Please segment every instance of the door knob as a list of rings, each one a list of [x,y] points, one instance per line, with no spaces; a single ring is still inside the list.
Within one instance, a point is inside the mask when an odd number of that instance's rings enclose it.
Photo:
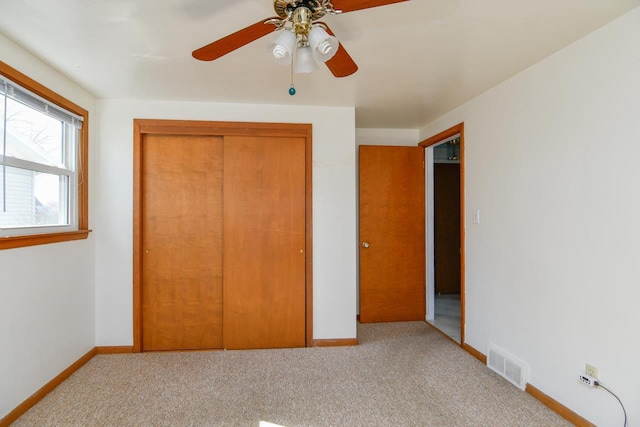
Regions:
[[[361,246],[364,248],[369,248],[370,244],[368,242],[364,241],[365,242],[362,242]]]

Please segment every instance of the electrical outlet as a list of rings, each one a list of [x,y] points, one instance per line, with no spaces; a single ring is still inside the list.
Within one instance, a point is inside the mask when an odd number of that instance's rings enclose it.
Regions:
[[[586,374],[596,379],[598,378],[598,368],[589,364],[586,364],[585,371]]]
[[[587,374],[580,374],[579,376],[579,380],[586,385],[590,386],[591,387],[595,387],[597,382],[597,380],[589,375]]]

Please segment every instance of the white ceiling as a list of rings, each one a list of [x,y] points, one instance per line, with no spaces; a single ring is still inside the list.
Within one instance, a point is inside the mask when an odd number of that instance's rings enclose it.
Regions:
[[[416,0],[324,18],[361,69],[353,75],[342,79],[334,78],[325,66],[313,74],[295,76],[296,96],[289,96],[290,69],[273,63],[265,45],[278,34],[271,34],[212,62],[200,62],[191,57],[192,50],[275,14],[270,0],[0,0],[0,32],[57,69],[100,98],[159,99],[268,104],[284,104],[356,107],[356,126],[362,128],[418,128],[639,5],[639,0]]]

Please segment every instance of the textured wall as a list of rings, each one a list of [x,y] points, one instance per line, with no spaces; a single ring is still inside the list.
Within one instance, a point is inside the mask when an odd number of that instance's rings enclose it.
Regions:
[[[0,251],[0,419],[49,381],[95,346],[94,307],[94,243],[91,234],[87,240],[68,242]],[[90,133],[90,167],[93,145],[92,115],[95,108],[95,99],[85,91],[7,39],[0,35],[0,60],[89,111]],[[93,227],[93,204],[90,200],[90,227]],[[93,188],[93,176],[90,170],[90,193]]]
[[[419,132],[422,140],[464,120],[466,156],[466,342],[485,353],[489,342],[499,346],[531,365],[530,383],[598,425],[622,425],[622,412],[616,400],[604,391],[587,388],[576,380],[587,362],[599,368],[601,382],[613,389],[626,404],[631,424],[640,422],[639,392],[640,372],[637,361],[640,314],[636,304],[640,299],[639,273],[640,200],[637,196],[640,173],[636,160],[640,157],[640,8],[636,9],[428,125]],[[472,225],[472,211],[480,209],[482,222]]]

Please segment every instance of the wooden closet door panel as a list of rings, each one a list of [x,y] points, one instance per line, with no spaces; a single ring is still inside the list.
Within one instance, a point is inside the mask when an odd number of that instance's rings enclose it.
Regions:
[[[222,347],[222,182],[223,139],[219,137],[171,135],[145,135],[143,145],[142,181],[142,235],[143,249],[142,272],[142,350],[154,350],[203,349]]]
[[[224,152],[224,315],[224,347],[230,349],[299,347],[305,344],[305,138],[235,137],[225,137]]]

